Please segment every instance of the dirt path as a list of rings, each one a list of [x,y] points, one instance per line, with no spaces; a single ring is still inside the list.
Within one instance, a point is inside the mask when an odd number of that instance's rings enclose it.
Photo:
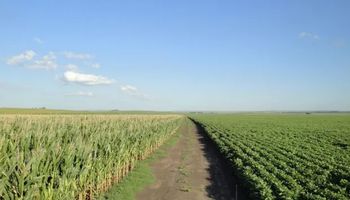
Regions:
[[[201,128],[188,120],[188,123],[182,127],[183,133],[180,137],[176,145],[168,149],[167,155],[154,163],[151,166],[156,179],[155,183],[148,186],[138,193],[136,199],[141,200],[194,200],[217,199],[228,200],[235,199],[236,191],[236,184],[226,178],[231,176],[225,169],[219,158],[220,156],[209,140],[209,139],[201,134]],[[237,198],[241,200],[246,198]]]

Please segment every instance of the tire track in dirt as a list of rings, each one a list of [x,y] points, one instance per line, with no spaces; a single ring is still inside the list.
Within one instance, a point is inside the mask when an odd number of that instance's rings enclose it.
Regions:
[[[231,177],[231,172],[227,172],[225,167],[217,150],[203,132],[200,127],[189,120],[181,127],[182,132],[178,142],[172,147],[167,150],[167,155],[159,160],[155,161],[151,166],[156,182],[146,187],[136,195],[136,200],[203,200],[207,199],[230,200],[235,199],[236,191],[235,183],[226,177]],[[240,199],[246,199],[243,195]]]

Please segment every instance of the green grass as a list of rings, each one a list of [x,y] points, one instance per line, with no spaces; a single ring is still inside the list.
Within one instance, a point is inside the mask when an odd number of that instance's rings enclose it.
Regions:
[[[142,190],[146,186],[154,183],[155,179],[154,175],[151,168],[152,163],[166,156],[166,151],[177,143],[182,133],[181,127],[172,137],[167,140],[164,144],[145,160],[139,161],[135,168],[119,183],[114,186],[107,192],[99,197],[98,199],[103,200],[103,199],[120,200],[120,199],[125,200],[131,200],[135,199],[136,194]],[[183,123],[189,123],[188,119]]]

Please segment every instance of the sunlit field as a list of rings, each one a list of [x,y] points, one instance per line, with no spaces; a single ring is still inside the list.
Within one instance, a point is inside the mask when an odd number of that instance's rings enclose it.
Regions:
[[[121,180],[134,166],[137,161],[143,159],[156,149],[177,130],[182,118],[178,115],[0,115],[0,167],[1,171],[0,178],[0,199],[89,199],[100,193],[106,191],[112,184]]]
[[[242,114],[240,115],[192,115],[193,119],[202,124],[211,138],[218,146],[221,152],[231,163],[239,177],[250,190],[253,198],[264,199],[350,199],[350,115],[324,114],[307,115],[299,114],[277,114],[265,115]]]

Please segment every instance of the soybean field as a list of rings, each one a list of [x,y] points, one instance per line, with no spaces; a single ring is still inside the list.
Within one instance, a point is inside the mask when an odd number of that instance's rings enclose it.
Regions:
[[[194,114],[190,117],[203,127],[222,153],[229,161],[244,186],[249,189],[250,196],[254,199],[350,199],[350,115],[332,114],[314,114],[310,115],[300,114]]]

